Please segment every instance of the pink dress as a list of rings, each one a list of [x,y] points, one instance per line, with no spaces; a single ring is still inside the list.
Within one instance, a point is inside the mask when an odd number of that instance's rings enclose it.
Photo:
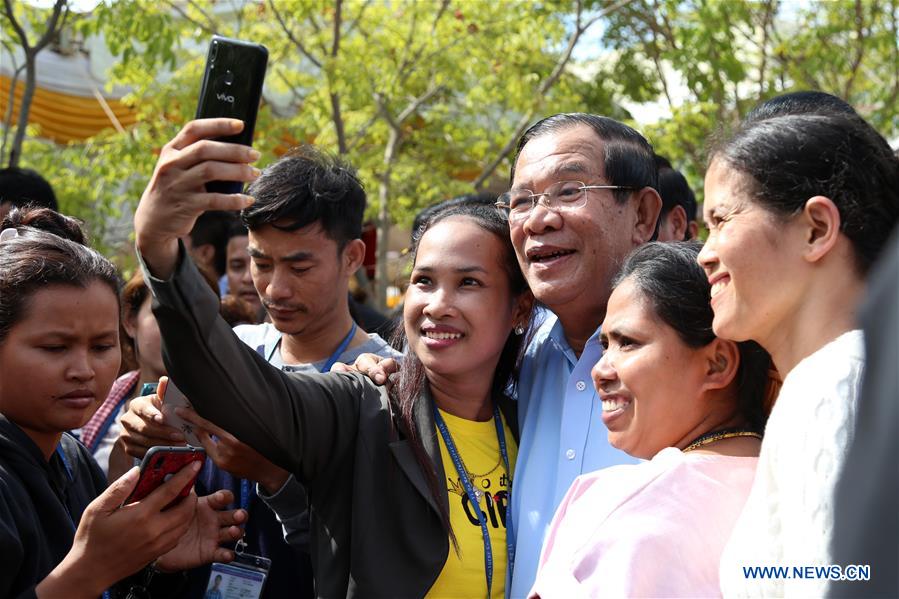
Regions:
[[[675,448],[667,448],[645,463],[612,467],[579,477],[568,491],[555,515],[543,547],[539,569],[530,596],[546,599],[557,597],[720,597],[718,572],[720,556],[744,504],[753,481],[757,458],[684,453]]]

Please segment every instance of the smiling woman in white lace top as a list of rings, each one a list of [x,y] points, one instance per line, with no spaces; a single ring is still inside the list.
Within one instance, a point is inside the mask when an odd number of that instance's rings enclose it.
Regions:
[[[855,113],[821,110],[819,114],[783,114],[746,122],[730,140],[713,152],[706,177],[704,215],[710,235],[699,259],[710,280],[715,334],[736,341],[754,339],[770,353],[785,382],[768,421],[752,491],[722,558],[720,576],[724,596],[822,596],[826,591],[826,580],[753,578],[745,575],[744,567],[815,566],[831,564],[830,542],[833,524],[833,490],[852,436],[864,357],[862,333],[856,328],[855,309],[864,291],[866,273],[884,245],[899,216],[899,162],[883,138]]]

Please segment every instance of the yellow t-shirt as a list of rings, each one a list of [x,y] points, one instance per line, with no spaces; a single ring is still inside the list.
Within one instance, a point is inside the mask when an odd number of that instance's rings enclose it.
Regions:
[[[440,411],[475,489],[481,491],[480,508],[486,516],[493,556],[492,599],[503,599],[507,564],[506,523],[506,508],[510,486],[509,475],[502,459],[494,421],[478,422],[457,417]],[[451,543],[447,562],[427,596],[434,598],[480,598],[486,595],[486,580],[483,537],[477,514],[472,508],[441,434],[437,431],[449,499],[450,521],[459,546],[458,556]],[[517,452],[517,444],[503,417],[506,447],[510,464],[513,471]]]

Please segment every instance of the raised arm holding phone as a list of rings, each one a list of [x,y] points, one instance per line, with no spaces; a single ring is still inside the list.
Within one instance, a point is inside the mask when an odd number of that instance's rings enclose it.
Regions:
[[[436,216],[419,240],[404,320],[410,349],[404,372],[416,375],[400,383],[396,395],[389,395],[359,375],[286,373],[270,366],[262,355],[243,344],[215,313],[215,298],[196,284],[196,270],[179,249],[178,238],[204,209],[237,209],[253,201],[240,195],[229,198],[204,191],[204,182],[233,176],[247,182],[256,176],[250,164],[255,156],[240,146],[224,148],[208,140],[238,126],[227,120],[190,122],[164,150],[135,216],[136,242],[153,292],[168,368],[199,414],[292,473],[306,486],[312,508],[313,559],[318,596],[410,596],[455,594],[503,596],[507,558],[505,515],[516,445],[514,408],[503,394],[524,339],[513,331],[526,328],[532,299],[517,267],[503,217],[491,207],[471,207]]]
[[[273,366],[294,372],[322,372],[337,360],[350,361],[362,351],[390,351],[388,343],[375,334],[369,334],[355,323],[347,303],[349,281],[364,260],[365,248],[361,236],[366,197],[360,181],[339,160],[313,147],[300,147],[266,166],[265,175],[255,180],[247,191],[256,199],[252,206],[241,213],[240,219],[247,231],[247,256],[251,261],[251,279],[255,291],[271,317],[271,322],[235,327],[236,336]],[[272,559],[271,575],[262,594],[265,598],[313,596],[312,571],[309,561],[309,532],[306,493],[299,483],[228,432],[190,411],[184,417],[201,436],[193,445],[203,445],[211,458],[198,478],[197,489],[229,488],[248,508],[251,516],[244,540],[248,550]],[[142,456],[148,446],[165,442],[175,431],[167,426],[177,414],[169,410],[171,385],[166,386],[163,406],[153,397],[133,403],[122,419],[122,441],[131,455]]]

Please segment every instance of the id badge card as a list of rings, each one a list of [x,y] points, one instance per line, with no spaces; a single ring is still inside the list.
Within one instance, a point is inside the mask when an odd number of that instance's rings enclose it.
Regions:
[[[261,595],[271,567],[271,559],[246,553],[242,553],[235,556],[235,560],[227,564],[215,562],[211,565],[210,576],[203,599],[259,599]]]

